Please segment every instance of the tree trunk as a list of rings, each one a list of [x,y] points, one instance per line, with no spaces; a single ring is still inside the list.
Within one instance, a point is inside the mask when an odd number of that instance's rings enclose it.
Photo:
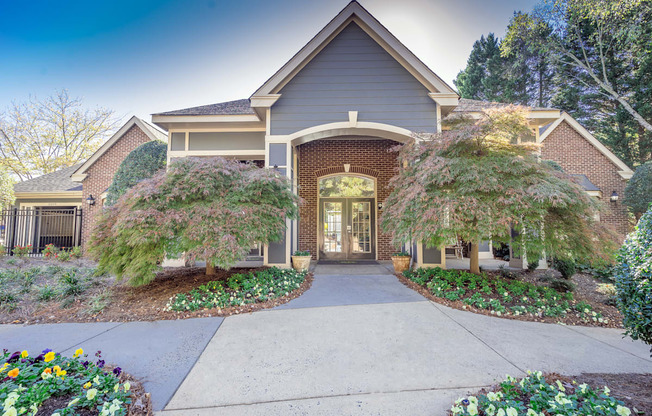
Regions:
[[[211,276],[216,274],[215,266],[211,263],[208,261],[206,261],[206,275]]]
[[[479,241],[477,242],[472,242],[471,244],[471,248],[469,256],[470,258],[470,272],[474,274],[480,274],[479,261]]]

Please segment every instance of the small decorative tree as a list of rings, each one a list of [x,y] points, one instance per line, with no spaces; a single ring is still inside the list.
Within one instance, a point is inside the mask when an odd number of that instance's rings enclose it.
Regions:
[[[115,174],[112,182],[107,191],[106,205],[113,205],[129,189],[142,180],[151,177],[166,166],[167,158],[167,144],[156,140],[142,144],[131,152],[127,156],[121,163]]]
[[[641,218],[635,230],[627,238],[619,253],[615,269],[615,273],[618,307],[623,317],[623,324],[628,335],[635,339],[639,339],[651,346],[652,354],[652,207]]]
[[[395,245],[420,240],[430,247],[441,247],[461,239],[471,243],[470,268],[473,273],[479,273],[479,242],[487,240],[504,243],[511,242],[520,252],[525,251],[529,257],[536,258],[545,252],[560,257],[580,256],[589,258],[602,254],[607,245],[598,243],[606,241],[612,235],[593,218],[600,207],[570,176],[537,160],[536,151],[539,145],[530,142],[521,143],[519,138],[531,136],[525,108],[512,106],[502,109],[487,110],[477,119],[461,116],[447,119],[449,129],[435,135],[422,135],[412,142],[399,148],[399,172],[390,182],[392,192],[385,202],[381,220],[383,230],[392,233]],[[512,226],[520,233],[515,239],[510,238]]]
[[[297,219],[299,198],[292,192],[289,181],[272,170],[261,169],[253,165],[217,158],[188,158],[172,163],[167,170],[137,184],[112,206],[104,209],[96,222],[89,244],[89,254],[99,261],[99,269],[104,272],[111,272],[119,278],[127,277],[132,285],[146,284],[152,281],[160,263],[166,258],[177,258],[184,253],[190,260],[206,259],[208,274],[217,266],[227,269],[246,256],[251,247],[258,243],[266,244],[281,239],[286,226],[286,218]]]
[[[624,202],[635,216],[638,221],[648,209],[648,207],[652,202],[652,160],[639,166],[625,188]]]

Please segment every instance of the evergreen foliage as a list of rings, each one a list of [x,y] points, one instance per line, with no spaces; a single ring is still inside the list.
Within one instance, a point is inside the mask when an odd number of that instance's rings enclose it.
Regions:
[[[626,329],[626,333],[634,339],[639,339],[652,346],[652,209],[649,209],[641,218],[635,230],[627,238],[619,253],[615,269],[615,273],[618,307],[623,317],[623,324]]]
[[[90,256],[99,261],[99,271],[113,273],[120,279],[127,277],[132,285],[147,284],[153,280],[161,262],[166,258],[177,258],[183,254],[188,260],[205,259],[207,264],[227,269],[246,256],[251,247],[259,243],[267,244],[281,239],[286,226],[286,218],[298,218],[298,198],[292,191],[288,180],[272,170],[258,168],[254,165],[221,158],[185,158],[171,164],[167,171],[162,171],[134,186],[114,205],[104,209],[95,224],[88,248]]]
[[[462,97],[466,98],[562,109],[574,117],[629,166],[636,166],[652,159],[652,37],[652,2],[648,0],[541,0],[540,4],[530,13],[516,12],[510,22],[503,40],[483,36],[475,43],[466,67],[458,76],[455,83]],[[499,58],[495,50],[497,44],[500,50]]]
[[[160,141],[151,141],[141,145],[130,153],[121,163],[115,174],[112,182],[107,191],[106,205],[113,205],[129,189],[142,180],[152,177],[158,171],[165,168],[167,160],[167,144]]]
[[[480,241],[492,240],[497,243],[506,243],[511,241],[510,227],[517,229],[520,235],[512,241],[516,250],[524,250],[530,258],[541,257],[544,251],[548,254],[563,257],[589,257],[603,255],[613,234],[595,219],[595,212],[601,208],[571,177],[538,161],[534,152],[539,146],[531,142],[519,143],[519,137],[529,134],[526,111],[523,107],[510,106],[506,108],[485,110],[479,119],[457,116],[448,119],[449,129],[435,135],[424,135],[400,148],[398,156],[400,169],[390,182],[391,193],[385,202],[381,219],[382,229],[392,234],[395,245],[420,240],[430,247],[440,247],[461,239],[477,246]],[[472,251],[471,263],[473,272],[478,273],[478,253]]]
[[[628,183],[625,189],[624,202],[630,209],[637,219],[640,218],[643,213],[645,213],[652,202],[652,161],[645,163],[637,168],[634,174]]]

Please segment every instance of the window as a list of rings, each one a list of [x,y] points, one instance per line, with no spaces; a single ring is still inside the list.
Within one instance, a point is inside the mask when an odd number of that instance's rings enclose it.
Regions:
[[[374,180],[369,178],[354,176],[331,176],[319,180],[319,197],[374,197],[375,191]]]

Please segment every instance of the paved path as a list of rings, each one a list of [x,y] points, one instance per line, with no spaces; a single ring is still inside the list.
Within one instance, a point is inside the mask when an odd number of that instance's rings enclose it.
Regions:
[[[39,325],[26,327],[0,325],[0,347],[41,349],[48,347],[71,352],[80,345],[88,351],[101,348],[109,361],[114,361],[138,376],[145,377],[147,387],[152,393],[156,408],[162,416],[195,415],[440,415],[460,395],[494,383],[508,374],[517,376],[529,369],[575,374],[582,372],[652,372],[652,361],[645,345],[622,338],[621,331],[525,322],[488,317],[451,309],[431,302],[405,287],[388,272],[385,265],[347,266],[319,266],[311,289],[302,296],[276,309],[229,317],[148,323]]]
[[[47,347],[68,356],[72,355],[76,349],[81,347],[92,359],[96,351],[101,350],[103,359],[108,363],[115,363],[136,377],[143,380],[146,390],[151,392],[154,410],[160,410],[165,406],[194,364],[223,321],[223,318],[200,318],[174,321],[112,323],[79,323],[28,325],[0,325],[0,348],[6,348],[12,351],[26,349],[32,354],[39,353]]]
[[[431,302],[403,286],[384,266],[330,266],[317,265],[313,287],[301,297],[276,309],[227,318],[161,416],[194,415],[442,415],[460,395],[495,383],[508,374],[520,376],[528,369],[576,374],[583,372],[652,372],[652,363],[646,345],[622,339],[621,331],[524,322],[489,317],[451,309]],[[356,272],[344,276],[347,268]]]

